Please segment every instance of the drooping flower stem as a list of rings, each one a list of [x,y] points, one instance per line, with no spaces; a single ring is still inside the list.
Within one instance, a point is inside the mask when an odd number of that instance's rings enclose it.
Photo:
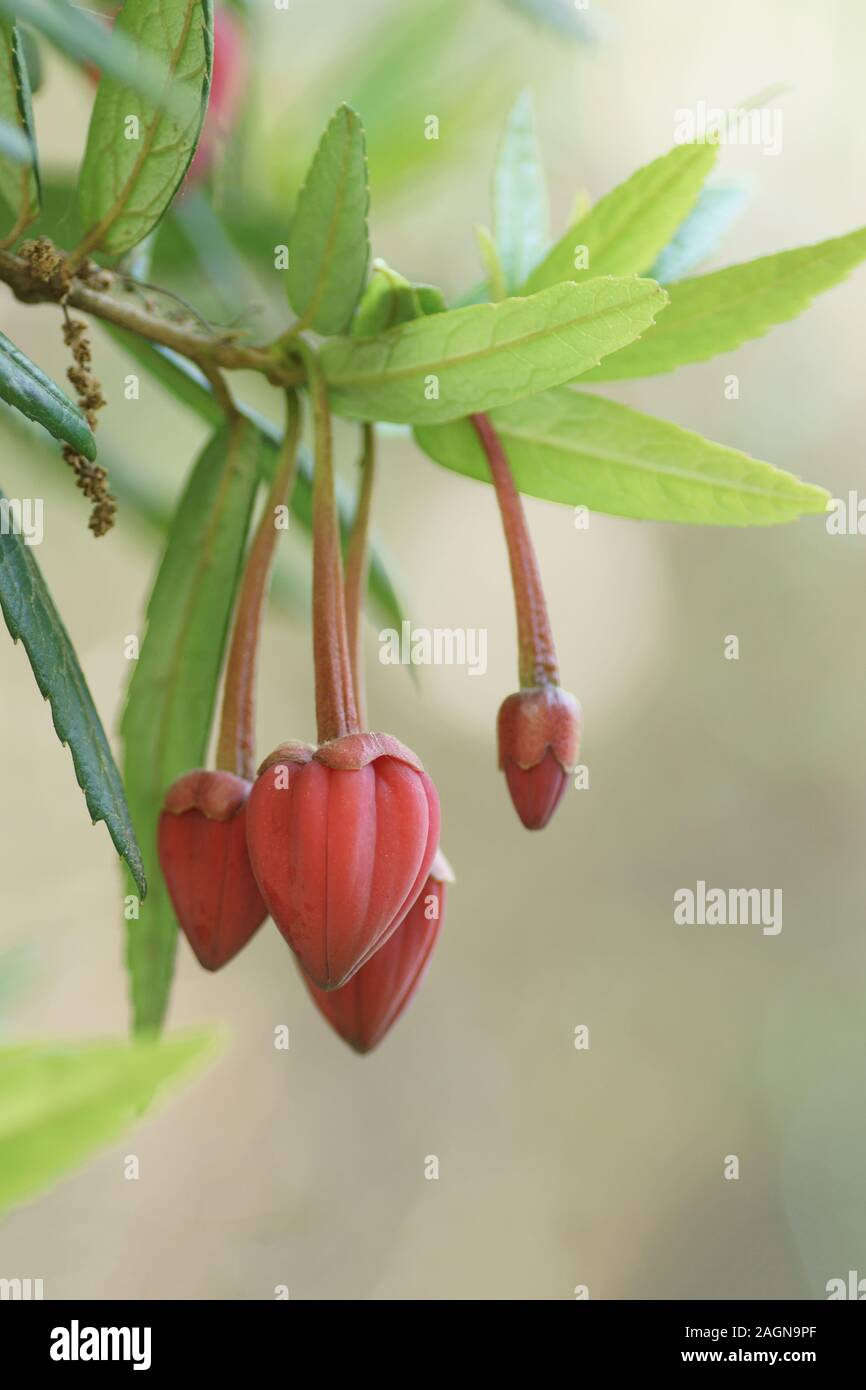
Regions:
[[[224,684],[222,716],[217,751],[217,766],[252,781],[255,771],[255,687],[258,649],[263,610],[278,532],[275,515],[276,509],[290,501],[296,476],[300,421],[299,405],[296,393],[290,390],[287,394],[287,417],[285,433],[265,507],[250,548],[236,610]]]
[[[367,423],[363,427],[363,451],[359,462],[360,478],[356,508],[346,554],[345,601],[348,639],[358,717],[362,727],[366,727],[365,700],[365,684],[362,653],[362,621],[363,603],[367,588],[369,568],[369,525],[375,468],[375,439],[373,426]]]
[[[500,510],[508,553],[514,593],[517,623],[519,676],[522,689],[559,684],[558,662],[537,560],[523,508],[502,443],[487,414],[475,414],[469,417],[486,455]]]
[[[317,727],[319,744],[359,732],[360,728],[356,705],[348,640],[339,527],[335,497],[331,418],[326,384],[317,356],[299,339],[297,349],[306,364],[314,428],[313,535],[313,642]]]

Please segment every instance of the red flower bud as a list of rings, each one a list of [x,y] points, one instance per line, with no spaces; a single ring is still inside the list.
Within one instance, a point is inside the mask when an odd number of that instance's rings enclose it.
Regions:
[[[577,759],[581,725],[580,708],[575,698],[554,684],[518,691],[507,698],[500,707],[497,724],[500,769],[504,771],[513,803],[524,826],[529,829],[540,829],[546,826],[558,804]]]
[[[422,890],[403,922],[389,939],[345,985],[335,990],[321,990],[301,972],[315,1004],[341,1038],[359,1053],[369,1052],[379,1043],[404,1011],[420,986],[426,972],[444,917],[446,881],[453,882],[453,874],[440,850]]]
[[[236,955],[264,921],[268,914],[250,866],[246,843],[246,809],[251,783],[229,772],[199,770],[185,774],[168,790],[158,825],[158,852],[160,863],[178,920],[202,967],[216,971]]]
[[[340,988],[391,935],[415,901],[428,874],[438,844],[440,821],[436,788],[413,753],[388,735],[356,732],[312,748],[302,744],[281,745],[262,765],[247,806],[247,840],[253,871],[271,915],[314,984],[324,990]]]

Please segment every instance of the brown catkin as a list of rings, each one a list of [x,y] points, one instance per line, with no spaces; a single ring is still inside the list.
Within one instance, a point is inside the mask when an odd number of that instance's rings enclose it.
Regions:
[[[92,355],[85,322],[71,318],[64,307],[63,337],[66,344],[72,351],[73,365],[68,370],[68,378],[75,389],[78,402],[91,429],[96,430],[97,413],[106,403],[99,383],[91,373]],[[106,533],[113,525],[116,512],[116,501],[107,486],[107,472],[103,467],[86,459],[69,445],[65,445],[62,452],[65,460],[74,471],[77,485],[92,505],[89,527],[96,537]]]
[[[67,261],[47,237],[22,242],[19,253],[26,262],[35,280],[46,285],[56,284],[60,289],[59,301],[63,307],[64,319],[62,327],[64,342],[71,351],[73,363],[66,374],[75,390],[77,401],[92,431],[96,428],[98,411],[106,404],[100,384],[91,371],[92,355],[85,321],[71,318],[65,303],[72,277]],[[102,466],[88,461],[70,445],[65,444],[61,455],[74,472],[77,485],[92,505],[89,527],[96,537],[106,533],[113,525],[116,512],[116,501],[107,486],[107,472]],[[81,277],[101,286],[106,273],[89,260],[81,269]]]

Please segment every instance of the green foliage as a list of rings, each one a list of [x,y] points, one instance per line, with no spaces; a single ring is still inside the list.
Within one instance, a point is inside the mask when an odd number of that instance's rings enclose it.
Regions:
[[[143,896],[146,890],[142,859],[131,824],[123,786],[103,728],[73,646],[34,557],[32,549],[12,528],[0,530],[0,606],[13,641],[22,641],[41,694],[49,701],[55,729],[62,744],[70,749],[77,778],[93,822],[104,820],[119,855],[125,859]]]
[[[437,287],[417,283],[376,259],[369,279],[369,199],[365,129],[352,106],[342,104],[325,128],[286,228],[287,190],[295,187],[297,131],[280,127],[281,169],[250,199],[230,185],[201,183],[165,217],[196,149],[208,97],[213,57],[211,0],[126,0],[113,34],[61,0],[0,0],[0,14],[17,11],[68,54],[102,68],[78,188],[79,236],[70,268],[94,252],[127,257],[110,291],[109,331],[174,399],[214,429],[168,525],[164,497],[127,479],[125,495],[156,532],[169,531],[122,723],[128,806],[79,666],[29,551],[14,537],[0,540],[0,594],[12,636],[21,637],[95,817],[103,817],[144,892],[140,846],[153,883],[137,918],[128,902],[128,955],[135,1028],[155,1032],[167,1011],[177,926],[156,862],[156,824],[166,789],[182,773],[206,762],[228,631],[256,492],[272,477],[280,443],[279,430],[248,403],[229,411],[221,371],[250,366],[274,386],[291,386],[319,360],[332,410],[350,420],[410,425],[430,459],[465,476],[488,481],[488,464],[467,416],[489,411],[522,492],[631,518],[720,525],[771,525],[825,510],[826,493],[768,464],[574,387],[659,372],[727,350],[796,314],[866,256],[866,231],[690,280],[680,278],[713,251],[743,199],[703,185],[717,157],[715,144],[683,145],[645,166],[587,211],[551,247],[544,175],[530,93],[521,93],[507,118],[493,178],[493,232],[476,228],[486,279],[449,310]],[[479,83],[475,54],[462,77],[450,61],[466,8],[459,0],[419,0],[384,28],[372,26],[340,85],[373,123],[376,179],[393,189],[416,164],[430,109],[439,112],[443,134],[474,127],[473,113],[498,96],[489,63]],[[0,195],[11,207],[15,235],[34,218],[40,195],[25,69],[14,28],[0,24]],[[81,411],[37,368],[0,336],[0,396],[92,460],[96,445]],[[373,547],[369,592],[382,621],[399,628],[404,616],[382,558]],[[562,33],[587,33],[565,0],[511,0],[512,5]],[[75,223],[52,182],[37,228],[68,244]],[[312,466],[302,447],[291,512],[307,536],[312,524]],[[285,286],[297,323],[290,325],[272,251],[286,242],[289,255]],[[424,159],[431,168],[462,142],[430,138]],[[88,268],[74,283],[96,296],[104,287]],[[312,93],[296,119],[314,120],[319,99]],[[340,499],[344,543],[355,500]],[[6,278],[17,286],[22,264],[6,255]],[[185,343],[189,361],[158,345]],[[329,340],[317,348],[300,336],[308,331]],[[430,104],[448,72],[442,106]],[[125,318],[142,336],[114,325]],[[668,294],[656,281],[676,277]],[[234,168],[247,176],[238,148]]]
[[[83,8],[63,0],[0,0],[0,15],[26,22],[43,35],[73,62],[89,63],[154,103],[166,100],[164,68],[146,51],[142,50],[135,35],[128,36],[120,25],[111,32],[101,20],[94,17]],[[168,105],[174,110],[173,99],[169,94]],[[153,3],[150,8],[158,16],[158,7]],[[181,98],[178,109],[184,105]]]
[[[695,205],[704,180],[716,161],[717,147],[712,144],[683,144],[645,166],[603,198],[558,241],[525,281],[522,293],[530,294],[563,280],[582,280],[601,275],[643,274],[669,242]],[[586,269],[575,265],[576,252],[583,248],[589,253]]]
[[[532,496],[635,519],[721,525],[765,525],[790,521],[805,513],[823,513],[829,494],[769,464],[701,438],[698,434],[569,387],[562,387],[493,412],[491,417],[504,446],[517,487]],[[471,423],[463,420],[440,426],[416,428],[417,442],[432,459],[472,478],[490,481],[489,466]]]
[[[575,378],[604,356],[643,333],[666,302],[665,293],[653,281],[630,279],[598,279],[581,285],[561,284],[534,296],[450,311],[416,320],[378,338],[333,340],[324,346],[321,356],[334,411],[351,418],[409,423],[437,423],[502,405]]]
[[[531,92],[523,91],[508,116],[494,177],[494,220],[495,238],[507,294],[515,293],[544,254],[549,238],[549,212],[541,152],[536,134],[534,107]]]
[[[215,1053],[214,1033],[197,1033],[161,1041],[143,1040],[131,1044],[108,1041],[77,1043],[32,1043],[0,1049],[0,1217],[13,1206],[35,1195],[69,1171],[78,1167],[99,1148],[114,1141],[149,1108],[157,1094],[206,1063]]]
[[[207,106],[213,58],[212,0],[161,0],[157,7],[152,0],[126,0],[115,24],[117,32],[138,45],[163,71],[165,84],[172,95],[172,109],[167,111],[165,99],[154,100],[139,93],[134,87],[107,74],[101,78],[93,109],[78,190],[80,214],[85,229],[84,248],[119,255],[140,243],[158,223],[180,185],[195,151]],[[131,121],[137,122],[137,134],[130,139]]]
[[[665,373],[687,364],[706,360],[766,333],[772,326],[792,319],[809,306],[815,295],[842,281],[866,256],[866,227],[839,238],[762,258],[668,286],[670,305],[661,323],[648,332],[644,340],[621,351],[585,376],[585,381],[606,381]]]
[[[259,465],[259,435],[249,422],[239,417],[214,436],[198,460],[176,513],[147,610],[147,629],[130,686],[121,727],[124,745],[124,774],[133,820],[146,861],[155,863],[157,822],[165,791],[178,776],[205,763],[228,627],[238,582]],[[140,1032],[158,1028],[165,1013],[173,970],[177,926],[162,875],[155,875],[139,918],[128,920],[128,960],[135,1025]]]
[[[4,334],[0,333],[0,398],[43,427],[53,436],[70,444],[89,461],[96,457],[96,443],[87,421],[78,406],[69,399],[44,372],[22,353]]]
[[[504,270],[494,236],[486,226],[478,224],[474,229],[480,258],[486,274],[486,295],[479,295],[477,302],[482,302],[486,299],[497,302],[508,297],[508,287]]]
[[[373,262],[371,277],[362,297],[353,320],[351,330],[353,336],[366,337],[375,336],[423,315],[424,310],[416,287],[398,272],[394,270],[383,260],[378,259]]]
[[[716,253],[727,232],[738,219],[749,200],[749,189],[742,184],[729,182],[712,184],[703,188],[693,210],[681,225],[646,274],[663,284],[681,279],[692,271],[696,266]]]
[[[344,104],[339,108],[326,129],[299,197],[289,237],[288,293],[293,308],[300,317],[299,328],[312,328],[323,335],[346,332],[364,285],[369,258],[367,219],[369,201],[364,132],[357,114]]]
[[[6,134],[5,145],[0,145],[0,195],[12,212],[13,220],[9,235],[13,234],[28,224],[38,212],[40,198],[39,177],[28,74],[17,25],[0,20],[0,126]]]

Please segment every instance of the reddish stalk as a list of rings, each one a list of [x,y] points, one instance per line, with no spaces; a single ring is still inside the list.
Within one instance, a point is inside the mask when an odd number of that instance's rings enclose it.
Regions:
[[[300,415],[296,393],[288,391],[286,430],[264,510],[250,548],[237,606],[225,677],[222,714],[217,751],[217,767],[252,781],[255,774],[255,688],[259,639],[263,610],[278,532],[275,523],[275,509],[290,501],[296,476]]]
[[[314,426],[313,543],[313,636],[317,729],[320,744],[360,731],[349,650],[339,526],[335,498],[331,419],[326,385],[317,356],[299,340],[297,347],[306,364]]]
[[[362,615],[369,574],[369,525],[375,468],[375,440],[373,426],[366,423],[363,427],[363,450],[359,464],[360,478],[357,503],[346,554],[345,601],[348,640],[358,717],[362,728],[366,726],[364,669],[362,655]]]
[[[558,662],[537,560],[519,493],[515,485],[507,458],[496,430],[486,414],[474,414],[469,417],[486,455],[500,510],[509,558],[516,609],[518,644],[519,679],[522,689],[560,684]]]

